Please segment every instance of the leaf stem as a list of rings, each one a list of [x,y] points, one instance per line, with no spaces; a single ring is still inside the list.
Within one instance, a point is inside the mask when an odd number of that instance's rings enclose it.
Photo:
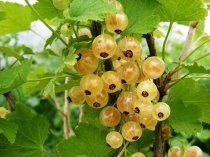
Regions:
[[[206,40],[201,44],[193,50],[192,49],[191,53],[190,53],[182,60],[185,61],[199,49],[208,42],[210,41],[210,38]]]
[[[170,22],[169,26],[165,39],[163,43],[162,50],[162,59],[165,60],[165,51],[166,45],[170,32],[172,28],[173,22]]]
[[[126,149],[129,144],[129,142],[127,142],[126,144],[125,142],[123,149],[121,151],[116,157],[121,157],[126,150]]]
[[[174,86],[175,85],[179,82],[186,78],[190,73],[188,73],[182,77],[176,81],[176,82],[172,84],[167,87],[167,90]]]
[[[193,63],[198,61],[210,55],[210,52],[206,54],[190,62],[192,62]]]
[[[28,80],[25,82],[36,82],[46,80],[55,78],[54,76],[49,76],[51,77],[47,77],[36,79]],[[60,75],[62,76],[57,76],[56,78],[59,78],[63,78],[69,76],[67,75]]]
[[[44,20],[41,16],[33,7],[29,2],[28,0],[24,0],[32,11],[37,15],[39,19],[52,33],[56,35],[59,40],[60,38],[60,40],[65,46],[69,46],[68,45],[64,40],[64,39],[61,38],[59,34],[50,27]]]

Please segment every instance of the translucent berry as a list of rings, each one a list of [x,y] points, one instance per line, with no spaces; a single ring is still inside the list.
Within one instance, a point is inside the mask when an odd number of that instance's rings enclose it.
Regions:
[[[180,148],[176,146],[175,146],[171,148],[170,148],[168,152],[168,156],[171,157],[182,157],[182,152]]]
[[[138,97],[142,100],[145,100],[150,101],[154,99],[157,95],[158,90],[156,86],[153,82],[149,80],[144,80],[146,81],[143,81],[140,83],[139,84],[137,87],[137,93]]]
[[[53,4],[56,9],[63,10],[67,8],[70,4],[70,0],[53,0]]]
[[[133,106],[133,111],[141,117],[147,117],[147,116],[152,114],[153,108],[153,104],[150,102],[136,101]]]
[[[153,112],[152,113],[153,117],[159,121],[162,121],[168,118],[170,114],[170,106],[169,108],[168,104],[162,102],[158,102],[160,103],[155,104],[153,108]]]
[[[139,122],[141,127],[144,128],[146,128],[150,130],[154,131],[158,121],[155,119],[154,118],[150,113],[149,115],[148,115],[145,117],[140,117],[139,121],[141,122]]]
[[[142,129],[139,124],[139,123],[131,121],[129,122],[127,122],[123,125],[122,130],[122,135],[124,139],[130,142],[136,141],[137,140],[141,137],[142,133]]]
[[[143,72],[146,77],[152,79],[156,79],[158,78],[164,73],[165,69],[165,64],[163,60],[159,57],[155,56],[151,56],[153,57],[149,57],[143,62],[142,67]]]
[[[133,110],[133,106],[135,103],[137,99],[137,96],[135,92],[131,92],[127,91],[125,92],[123,92],[118,96],[117,101],[117,107],[120,112],[126,115],[128,115],[130,113],[134,113]]]
[[[121,80],[119,76],[116,72],[112,71],[107,71],[106,73],[105,71],[101,77],[104,83],[104,87],[105,91],[110,92],[108,93],[113,93],[121,89]]]
[[[82,90],[80,86],[75,86],[73,87],[72,87],[69,91],[68,95],[71,101],[72,102],[76,104],[83,104],[85,100],[85,94],[83,90]]]
[[[134,60],[136,60],[140,58],[142,51],[141,45],[139,41],[132,37],[125,37],[119,42],[118,49],[118,54],[124,59],[129,61]]]
[[[65,23],[65,24],[61,26],[61,34],[66,37],[71,37],[73,33],[73,29],[71,25],[69,23]]]
[[[103,81],[98,75],[92,74],[88,74],[84,76],[83,76],[81,80],[80,81],[80,86],[86,95],[93,95],[100,94],[102,92],[103,86]]]
[[[93,108],[101,108],[105,106],[106,105],[107,105],[109,97],[107,92],[104,90],[102,90],[102,92],[98,94],[94,95],[86,96],[86,101],[89,106]]]
[[[4,107],[0,107],[0,118],[1,118],[5,119],[7,114],[8,114],[8,110]]]
[[[139,116],[137,114],[133,113],[129,113],[128,115],[124,115],[125,120],[126,122],[130,121],[139,122],[137,123],[141,122],[139,120]]]
[[[105,20],[106,26],[109,32],[119,34],[127,28],[128,24],[128,18],[126,14],[122,12],[120,13],[118,13],[114,15],[107,15],[105,18]]]
[[[203,157],[203,153],[201,149],[197,146],[190,146],[192,147],[188,148],[186,157]]]
[[[78,60],[76,64],[74,66],[76,70],[80,73],[85,75],[86,74],[90,74],[92,73],[97,69],[99,62],[98,58],[93,55],[92,50],[88,49],[81,49],[76,52],[76,53],[78,56],[77,60]]]
[[[92,49],[95,56],[101,59],[107,59],[113,56],[116,50],[117,46],[116,42],[113,37],[107,34],[102,34],[98,36],[94,39],[94,40],[92,44]]]
[[[130,156],[133,157],[144,157],[146,156],[142,153],[139,152],[135,153],[132,155]]]
[[[122,136],[119,132],[113,131],[112,131],[108,133],[106,137],[106,141],[108,145],[112,147],[114,149],[116,149],[122,146],[123,141],[123,137]]]
[[[134,62],[128,62],[126,63],[119,68],[118,67],[117,72],[120,77],[122,81],[122,83],[131,84],[136,83],[138,79],[139,73],[139,69],[136,63]]]
[[[92,38],[92,35],[90,29],[86,27],[82,28],[81,27],[78,31],[78,36],[84,36],[85,35],[89,37],[90,38]]]
[[[102,124],[107,127],[112,127],[117,126],[120,122],[121,118],[121,114],[120,113],[116,108],[111,106],[108,106],[106,107],[100,112],[99,119]]]

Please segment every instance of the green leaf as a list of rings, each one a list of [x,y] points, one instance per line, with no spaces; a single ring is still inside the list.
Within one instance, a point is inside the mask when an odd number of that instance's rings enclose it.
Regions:
[[[57,86],[55,88],[55,93],[59,93],[65,91],[67,89],[69,89],[73,87],[74,86],[78,86],[80,82],[80,80],[72,80],[70,81],[66,84],[61,84],[63,85]]]
[[[1,157],[43,157],[44,153],[44,150],[43,145],[46,139],[48,132],[49,123],[48,123],[47,119],[41,116],[38,116],[33,118],[29,121],[20,121],[18,124],[19,127],[15,142],[14,144],[11,144],[6,141],[4,137],[0,137],[0,147]]]
[[[74,53],[76,49],[75,49],[72,47],[70,47],[69,50],[69,54],[65,57],[64,62],[64,64],[67,64],[69,66],[74,66],[74,65],[77,61],[78,56],[79,55],[75,54]]]
[[[0,50],[4,55],[6,57],[15,57],[17,60],[22,61],[24,58],[19,54],[17,54],[19,53],[12,48],[13,47],[0,46]]]
[[[210,73],[210,69],[207,69],[201,65],[197,65],[199,64],[195,62],[193,64],[189,65],[185,64],[184,66],[183,64],[183,68],[187,69],[188,70],[190,74],[193,73],[201,73],[206,74]]]
[[[16,136],[18,128],[18,125],[13,122],[9,121],[5,119],[1,119],[0,117],[0,133],[3,133],[6,138],[7,138],[10,143],[14,143],[15,141]]]
[[[157,1],[161,3],[161,6],[158,11],[157,13],[160,15],[161,21],[175,22],[178,21],[191,21],[204,20],[204,19],[207,15],[207,10],[204,8],[202,0],[190,0],[192,1],[186,0],[180,0],[176,1],[172,0],[159,0]]]
[[[159,7],[159,3],[155,0],[129,0],[129,4],[127,0],[121,0],[119,1],[123,4],[126,14],[128,15],[129,23],[128,27],[127,28],[124,33],[126,34],[133,33],[137,33],[144,34],[150,32],[152,32],[157,26],[159,22],[159,18],[155,13],[156,9]]]
[[[55,96],[55,82],[54,84],[55,79],[51,79],[53,80],[50,80],[48,84],[46,85],[42,92],[42,94],[44,97],[45,98],[49,96]]]
[[[1,22],[0,20],[0,35],[4,35],[10,33],[14,33],[22,31],[29,30],[30,28],[31,17],[31,13],[30,9],[26,6],[20,5],[16,3],[12,3],[6,2],[8,3],[0,2],[0,6],[5,13],[6,13],[5,20],[4,18]]]
[[[38,11],[42,18],[47,19],[52,19],[59,16],[59,12],[54,6],[51,0],[38,0],[38,2],[37,2],[33,5],[34,9],[36,9]],[[32,15],[33,20],[37,20],[38,19],[37,15],[33,14]]]
[[[170,104],[177,103],[178,105],[180,104],[176,102],[181,102],[185,105],[184,106],[188,107],[196,105],[197,106],[202,110],[202,117],[199,119],[202,120],[202,121],[210,124],[210,114],[209,105],[210,101],[209,96],[210,98],[210,91],[201,83],[204,81],[196,81],[192,79],[185,79],[174,86],[171,91],[169,96],[170,96],[169,104],[170,102]],[[198,112],[200,111],[199,109]]]
[[[184,133],[188,135],[191,135],[196,133],[202,130],[202,123],[198,120],[200,119],[202,115],[202,111],[201,110],[198,106],[194,105],[189,105],[191,106],[185,107],[184,104],[180,101],[176,101],[174,102],[170,102],[171,112],[171,114],[169,120],[170,124],[175,131],[175,132]]]
[[[80,124],[78,128],[76,130],[76,136],[74,137],[69,138],[69,139],[62,142],[58,145],[58,151],[61,157],[71,157],[69,156],[76,157],[82,157],[80,156],[89,157],[107,157],[109,153],[113,152],[112,151],[112,149],[106,146],[106,142],[105,140],[106,134],[105,132],[101,132],[98,129],[91,126],[87,124]],[[78,148],[76,148],[72,146],[76,146]]]
[[[203,130],[199,133],[195,136],[200,140],[200,141],[205,142],[210,139],[210,130],[204,129],[206,130]]]
[[[70,10],[70,19],[75,21],[79,21],[86,22],[89,20],[99,21],[103,21],[106,13],[111,13],[111,14],[115,13],[116,10],[115,9],[113,6],[107,3],[106,3],[102,0],[75,0],[71,3]]]
[[[30,70],[31,60],[24,60],[21,65],[15,66],[17,67],[12,67],[12,68],[1,71],[0,72],[0,94],[2,94],[7,92],[21,85],[26,82],[26,78]]]

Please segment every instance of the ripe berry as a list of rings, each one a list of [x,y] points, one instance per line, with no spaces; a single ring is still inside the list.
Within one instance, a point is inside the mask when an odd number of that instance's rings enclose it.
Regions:
[[[180,148],[176,146],[175,146],[171,148],[170,149],[168,152],[168,156],[171,157],[181,157],[182,156],[182,152]]]
[[[94,40],[92,44],[92,48],[94,55],[98,58],[102,59],[106,59],[111,58],[114,54],[116,50],[117,46],[116,42],[113,37],[107,34],[102,34],[98,36],[94,39]]]
[[[127,28],[128,24],[128,18],[126,14],[121,12],[122,13],[118,13],[114,15],[107,15],[105,18],[105,20],[106,26],[109,32],[119,34]]]
[[[141,127],[144,128],[146,128],[150,130],[154,131],[157,124],[157,120],[155,119],[154,118],[151,114],[150,115],[146,115],[148,116],[142,118],[140,117],[139,121],[141,122],[139,122]]]
[[[70,37],[73,33],[73,29],[72,26],[68,23],[64,23],[66,24],[62,25],[61,30],[61,34],[66,37]]]
[[[63,10],[67,8],[70,4],[70,1],[68,0],[53,0],[53,4],[56,9]]]
[[[101,77],[104,83],[104,87],[105,91],[110,92],[108,93],[113,93],[121,89],[121,80],[117,73],[113,71],[107,71],[106,73],[105,71]]]
[[[201,149],[197,146],[190,146],[192,147],[188,148],[187,152],[186,155],[187,153],[186,157],[203,157],[203,153]]]
[[[118,96],[117,101],[117,107],[120,112],[126,115],[128,115],[130,113],[134,113],[133,110],[133,106],[137,100],[137,96],[135,92],[131,92],[125,91],[127,92],[123,92]]]
[[[165,69],[165,65],[164,61],[160,58],[156,56],[153,56],[148,58],[143,62],[142,67],[142,69],[145,76],[151,79],[156,79],[158,78],[164,73]]]
[[[8,112],[8,110],[4,107],[0,107],[0,118],[1,118],[5,119]]]
[[[116,108],[111,106],[108,106],[106,107],[100,112],[99,119],[102,124],[107,127],[112,127],[117,126],[120,122],[121,118],[121,114],[120,113]]]
[[[119,68],[118,67],[117,72],[120,77],[122,81],[122,83],[132,84],[137,82],[139,74],[139,69],[136,63],[134,62],[128,62],[126,63]]]
[[[81,80],[80,81],[80,86],[86,95],[95,95],[101,93],[101,92],[103,88],[103,81],[98,75],[92,74],[88,74],[84,76],[83,76]]]
[[[153,108],[153,104],[150,102],[148,102],[136,101],[133,106],[133,111],[141,117],[147,117],[147,116],[152,114]]]
[[[88,49],[81,49],[76,52],[76,53],[78,56],[77,60],[78,60],[76,64],[74,66],[76,70],[80,73],[85,75],[86,74],[90,74],[92,73],[97,69],[99,61],[98,58],[97,58],[93,55],[92,50]]]
[[[158,103],[154,105],[152,114],[154,118],[160,121],[162,121],[168,118],[170,114],[170,106],[169,108],[168,104],[161,102]]]
[[[138,115],[134,113],[129,113],[131,114],[125,115],[124,116],[126,122],[131,121],[138,122],[139,124],[139,116]]]
[[[104,90],[102,90],[102,92],[98,94],[94,95],[86,96],[86,101],[89,106],[93,108],[101,108],[105,106],[106,105],[107,105],[109,97],[107,92]]]
[[[84,36],[85,35],[89,37],[90,38],[92,38],[92,35],[90,29],[86,27],[82,28],[81,27],[78,31],[78,36]]]
[[[119,42],[118,49],[118,54],[124,59],[129,61],[134,60],[136,60],[140,58],[142,51],[141,45],[139,41],[132,37],[125,37]]]
[[[139,124],[139,123],[131,121],[129,122],[127,122],[123,125],[122,130],[122,135],[124,139],[130,142],[136,141],[137,140],[141,137],[142,133],[142,129]]]
[[[116,149],[122,146],[123,141],[123,137],[122,136],[119,132],[113,131],[112,131],[108,133],[106,137],[106,141],[108,145],[112,147],[114,149]]]
[[[135,153],[132,155],[130,156],[133,157],[144,157],[146,156],[142,153],[139,152]]]
[[[85,94],[82,89],[78,86],[76,86],[72,87],[69,91],[68,95],[70,98],[71,102],[75,103],[76,104],[83,104],[85,100]]]

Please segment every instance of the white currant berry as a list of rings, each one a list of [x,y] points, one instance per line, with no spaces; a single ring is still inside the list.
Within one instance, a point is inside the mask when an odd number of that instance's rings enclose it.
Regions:
[[[115,131],[112,131],[108,133],[106,137],[106,141],[108,145],[112,147],[114,149],[116,149],[122,146],[123,142],[123,138],[121,134],[120,133]]]
[[[168,104],[162,102],[158,102],[160,103],[155,104],[153,108],[153,112],[152,113],[153,117],[159,121],[162,121],[167,119],[170,115],[170,108]]]

